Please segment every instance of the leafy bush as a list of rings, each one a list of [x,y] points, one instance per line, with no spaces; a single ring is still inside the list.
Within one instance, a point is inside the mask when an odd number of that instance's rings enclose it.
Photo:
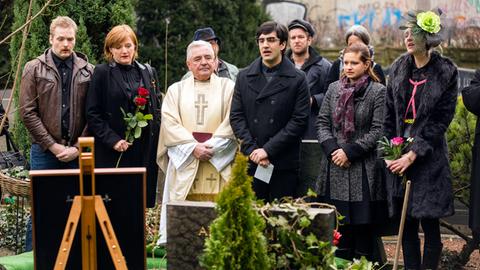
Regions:
[[[247,158],[238,153],[237,155],[231,177],[229,182],[219,195],[216,208],[218,216],[213,222],[210,227],[210,236],[206,239],[204,253],[200,259],[201,265],[207,269],[237,269],[239,270],[270,269],[269,260],[267,253],[267,241],[263,233],[265,226],[265,222],[253,207],[254,199],[254,194],[251,187],[252,178],[247,175]]]
[[[29,213],[26,209],[22,207],[17,207],[15,203],[16,197],[12,197],[10,198],[4,198],[5,205],[0,205],[0,247],[5,248],[17,252],[22,252],[25,244],[26,223],[28,219]]]
[[[472,153],[471,151],[473,144],[475,133],[476,116],[467,111],[460,96],[458,100],[454,118],[447,131],[447,139],[449,151],[449,156],[451,171],[452,171],[453,185],[456,197],[464,204],[468,205],[469,197],[469,191],[470,177],[472,165]]]
[[[334,207],[326,204],[312,203],[305,202],[305,197],[300,199],[283,198],[281,202],[275,201],[260,208],[260,212],[267,222],[267,228],[265,232],[269,241],[269,254],[275,269],[317,269],[322,270],[331,269],[335,269],[334,253],[336,248],[329,242],[320,241],[314,233],[312,226],[315,216],[310,214],[309,209],[313,206],[318,206],[336,209]],[[308,196],[316,196],[316,194],[309,189]]]

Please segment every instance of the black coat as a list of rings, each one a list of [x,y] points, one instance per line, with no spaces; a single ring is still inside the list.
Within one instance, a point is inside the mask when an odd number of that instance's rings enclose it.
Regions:
[[[472,150],[472,169],[471,176],[470,197],[469,220],[469,225],[472,230],[480,231],[480,121],[477,120],[475,134],[475,138]],[[476,72],[469,86],[465,87],[462,91],[463,101],[467,109],[478,117],[480,114],[480,69],[476,71]]]
[[[113,147],[118,141],[125,138],[125,133],[126,127],[120,107],[126,112],[134,112],[135,108],[133,98],[129,98],[119,67],[116,63],[113,63],[96,65],[86,100],[86,109],[88,128],[95,138],[95,162],[96,167],[114,168],[121,153],[114,150]],[[142,128],[142,134],[140,138],[136,139],[133,143],[123,155],[120,162],[119,167],[147,167],[147,207],[153,207],[155,198],[158,169],[156,162],[156,152],[158,141],[160,121],[160,102],[157,98],[152,79],[146,66],[136,62],[135,64],[141,74],[143,87],[150,91],[150,96],[148,104],[145,109],[144,114],[150,113],[153,114],[153,120],[148,121],[148,126]]]
[[[326,87],[326,80],[330,70],[331,64],[327,59],[319,55],[317,51],[313,48],[309,46],[309,59],[305,62],[301,68],[301,70],[305,72],[310,93],[312,99],[312,103],[310,109],[310,114],[309,123],[304,135],[303,134],[303,139],[309,139],[311,140],[316,139],[316,127],[315,125],[318,113],[323,100],[323,98],[328,87]],[[287,50],[286,54],[287,58],[292,60],[292,50]]]
[[[251,65],[240,72],[235,85],[230,116],[230,123],[236,136],[241,142],[241,152],[248,156],[254,149],[263,148],[267,152],[270,162],[278,169],[298,169],[299,153],[301,138],[307,125],[309,114],[309,90],[304,72],[297,70],[293,64],[288,60],[283,59],[275,77],[268,83],[261,70],[261,58],[257,58]]]
[[[411,148],[417,155],[416,161],[406,171],[407,178],[412,181],[412,187],[408,210],[408,215],[417,218],[438,218],[453,215],[454,211],[453,200],[452,181],[445,135],[447,129],[454,116],[457,97],[457,79],[458,73],[457,68],[452,61],[433,52],[430,61],[425,68],[427,81],[420,93],[420,100],[417,104],[418,108],[416,119],[411,129],[411,135],[414,139]],[[386,102],[384,126],[385,134],[389,139],[398,136],[402,137],[404,133],[404,124],[403,120],[407,104],[406,90],[411,87],[409,80],[414,63],[413,56],[404,53],[392,65],[386,93]]]

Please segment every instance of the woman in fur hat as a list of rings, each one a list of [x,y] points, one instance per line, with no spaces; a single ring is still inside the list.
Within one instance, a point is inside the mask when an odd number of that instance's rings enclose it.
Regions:
[[[399,57],[391,66],[389,82],[387,88],[384,127],[386,137],[390,139],[396,137],[413,138],[413,142],[399,160],[387,161],[387,168],[393,173],[401,175],[405,174],[412,184],[403,239],[402,238],[405,269],[437,269],[442,247],[439,226],[439,218],[453,215],[454,211],[451,173],[450,171],[445,133],[454,115],[457,97],[457,68],[453,62],[432,50],[442,42],[440,18],[441,11],[437,10],[439,14],[430,11],[424,12],[409,12],[406,26],[401,27],[404,31],[404,41],[407,52]],[[418,230],[421,223],[425,238],[423,257],[421,261],[420,245]]]

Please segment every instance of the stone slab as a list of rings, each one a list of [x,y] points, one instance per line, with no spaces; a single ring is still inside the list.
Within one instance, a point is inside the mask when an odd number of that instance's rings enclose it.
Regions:
[[[215,204],[211,202],[199,202],[183,201],[181,202],[172,202],[167,204],[167,262],[168,260],[167,268],[170,270],[192,270],[203,269],[199,266],[198,257],[203,251],[205,238],[209,235],[209,226],[216,216],[215,209]],[[310,209],[310,214],[316,218],[313,221],[312,232],[323,241],[332,241],[335,218],[335,212],[331,209],[316,209]],[[296,210],[281,208],[272,210],[274,215],[281,214],[288,216],[287,212]]]

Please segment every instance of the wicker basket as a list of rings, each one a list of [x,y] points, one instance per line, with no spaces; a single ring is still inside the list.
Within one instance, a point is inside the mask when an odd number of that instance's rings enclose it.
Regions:
[[[15,196],[22,197],[26,197],[26,198],[30,197],[30,181],[23,180],[11,177],[5,174],[0,171],[0,185],[2,189],[3,192],[7,192],[12,195]]]

